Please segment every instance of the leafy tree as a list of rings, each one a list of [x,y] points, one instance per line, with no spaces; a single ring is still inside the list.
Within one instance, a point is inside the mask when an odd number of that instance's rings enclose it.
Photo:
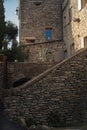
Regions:
[[[16,38],[18,34],[18,30],[17,26],[10,21],[9,20],[6,24],[6,36],[9,41],[16,39]]]
[[[5,49],[6,50],[8,46],[9,43],[12,43],[12,47],[13,47],[17,46],[17,42],[16,38],[18,34],[18,27],[10,21],[7,21],[5,25],[5,29],[4,40],[2,42],[3,49]]]
[[[3,0],[0,0],[0,50],[2,47],[2,42],[4,38],[5,32],[5,20],[4,11]]]
[[[7,60],[10,62],[18,61],[19,62],[23,62],[27,59],[27,55],[23,52],[23,50],[21,46],[17,46],[17,47],[9,49],[1,50],[0,53],[6,55],[7,56]]]
[[[8,42],[5,38],[2,42],[2,45],[5,51],[7,48]]]

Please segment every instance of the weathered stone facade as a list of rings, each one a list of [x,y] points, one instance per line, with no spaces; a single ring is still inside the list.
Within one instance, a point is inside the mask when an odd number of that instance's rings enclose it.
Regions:
[[[29,44],[23,47],[26,49],[23,49],[27,52],[28,58],[28,62],[33,63],[57,63],[63,60],[64,59],[63,54],[64,56],[63,51],[63,43],[57,40],[53,41],[45,42],[33,44]]]
[[[64,121],[68,124],[77,125],[75,124],[87,122],[87,49],[83,49],[75,55],[68,59],[56,65],[42,73],[40,75],[36,76],[37,71],[35,70],[35,77],[29,81],[22,85],[17,88],[12,88],[14,89],[9,90],[10,92],[8,96],[4,98],[5,107],[9,114],[12,118],[17,117],[24,119],[27,115],[29,117],[33,117],[37,122],[42,124],[47,123],[47,118],[50,112],[57,112],[60,116],[60,121]],[[20,8],[20,17],[24,22],[20,21],[21,31],[20,37],[25,39],[29,44],[25,45],[25,49],[29,54],[29,61],[34,63],[39,62],[61,62],[63,54],[62,47],[64,47],[65,56],[68,57],[78,50],[86,46],[87,37],[86,33],[87,19],[86,15],[87,11],[85,5],[82,9],[78,10],[78,2],[75,0],[63,0],[62,8],[63,14],[63,38],[64,46],[62,46],[62,42],[57,42],[59,41],[55,39],[62,39],[62,31],[58,34],[58,38],[55,32],[53,36],[54,37],[54,41],[42,42],[46,36],[42,37],[43,31],[39,32],[36,27],[36,31],[33,30],[33,25],[43,30],[43,26],[42,14],[41,10],[50,12],[50,8],[51,7],[53,12],[54,8],[56,10],[59,5],[53,7],[55,3],[60,1],[54,1],[48,0],[43,2],[41,1],[36,2],[36,1],[31,0],[29,5],[27,0],[25,1],[21,1]],[[20,64],[20,63],[15,63],[14,65],[10,64],[10,70],[8,66],[10,76],[16,77],[12,82],[23,76],[29,76],[30,71],[27,65]],[[53,18],[51,23],[46,21],[47,23],[47,29],[53,27],[56,33],[55,29],[56,25]],[[27,3],[31,10],[28,18],[29,7],[27,9]],[[47,17],[47,12],[45,12],[47,19],[49,15],[49,20],[51,20],[50,13]],[[29,18],[31,26],[31,28],[27,21]],[[28,42],[34,42],[36,41],[40,43],[30,43]],[[27,28],[30,28],[30,32],[28,32]],[[40,6],[46,4],[43,8]],[[42,20],[40,24],[38,19]],[[50,26],[54,23],[54,27]],[[22,67],[26,66],[26,70]],[[55,12],[54,15],[52,13],[52,17],[55,15]],[[37,12],[40,15],[36,15]],[[16,71],[20,71],[17,74]],[[22,3],[24,5],[21,7]],[[31,35],[31,33],[34,34],[35,35]],[[19,75],[22,73],[24,75]],[[50,7],[48,8],[49,3]],[[22,14],[22,10],[24,14]],[[31,15],[32,19],[30,19]],[[46,28],[45,24],[44,28]],[[60,28],[62,27],[61,24]]]
[[[62,5],[63,17],[63,40],[65,45],[64,48],[65,53],[65,57],[69,57],[71,55],[75,52],[82,48],[86,47],[87,45],[86,46],[87,42],[87,16],[86,18],[87,14],[87,2],[84,0],[80,1],[82,0],[64,0]]]
[[[75,124],[80,123],[80,124],[87,121],[87,49],[85,49],[74,56],[66,60],[61,63],[56,65],[50,69],[49,69],[43,73],[38,76],[34,78],[30,81],[23,85],[18,87],[18,88],[13,89],[10,94],[5,100],[5,105],[10,116],[15,117],[15,116],[23,118],[26,116],[28,116],[33,117],[38,123],[38,121],[42,123],[43,124],[47,122],[47,120],[46,120],[50,112],[54,112],[57,111],[60,115],[60,120],[62,120],[69,124]]]
[[[20,1],[19,8],[20,29],[20,41],[27,43],[32,43],[34,47],[34,43],[37,42],[42,42],[48,40],[56,40],[56,39],[60,40],[64,43],[63,46],[64,58],[69,57],[77,51],[82,48],[86,47],[87,41],[87,16],[86,18],[87,12],[87,5],[85,0],[62,0],[54,0],[56,1],[51,0],[45,1],[46,0],[41,1],[37,1],[33,0],[27,1],[27,0],[25,1]],[[45,38],[50,35],[52,35],[53,36],[48,39]],[[38,49],[37,47],[35,51],[39,50]],[[37,58],[36,56],[35,58]]]
[[[61,40],[62,38],[62,19],[61,4],[61,0],[30,0],[19,0],[19,22],[20,20],[19,29],[20,29],[19,32],[20,41],[25,42],[25,44],[30,42],[34,43],[39,42],[43,42],[49,40]],[[46,35],[47,32],[47,37]]]
[[[7,87],[7,73],[6,75],[7,70],[6,63],[7,57],[4,55],[0,54],[0,101],[2,99],[3,95],[2,96],[3,90],[3,89]]]
[[[13,88],[15,83],[20,80],[24,80],[23,79],[27,81],[28,80],[30,80],[36,76],[37,76],[41,73],[45,71],[47,69],[53,66],[53,64],[41,64],[29,63],[15,62],[17,63],[13,62],[13,63],[8,62],[7,65],[8,74],[7,72],[8,78],[8,84],[9,88]]]
[[[3,76],[4,72],[4,65],[1,61],[0,63],[0,100],[2,98],[2,94],[3,82],[4,76],[3,78],[4,74]]]

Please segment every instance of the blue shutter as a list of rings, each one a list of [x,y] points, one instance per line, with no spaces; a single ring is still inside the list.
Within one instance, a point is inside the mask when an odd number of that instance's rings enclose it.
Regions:
[[[51,40],[52,38],[52,29],[47,29],[45,30],[46,40]]]

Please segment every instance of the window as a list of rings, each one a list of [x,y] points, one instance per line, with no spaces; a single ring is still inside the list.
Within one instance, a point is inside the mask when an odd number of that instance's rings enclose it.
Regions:
[[[87,36],[83,37],[81,39],[81,48],[87,47]]]
[[[87,2],[87,0],[78,0],[78,10],[80,10],[85,7],[85,6]]]
[[[78,10],[82,9],[81,8],[81,0],[78,0]]]
[[[41,1],[36,1],[38,2],[34,2],[34,3],[36,6],[40,6],[41,5]]]
[[[39,6],[42,4],[42,0],[33,0],[32,3],[33,1],[34,5]]]
[[[84,38],[84,47],[87,47],[87,36],[85,37]]]
[[[32,40],[26,40],[28,44],[29,43],[35,43],[35,39],[30,39]]]
[[[52,28],[46,28],[45,30],[45,34],[46,40],[52,40]]]
[[[66,60],[67,56],[67,50],[65,50],[64,53],[64,57]]]
[[[82,8],[85,7],[85,6],[87,2],[87,0],[81,0],[81,4]]]
[[[70,47],[71,55],[74,54],[74,50],[75,52],[74,47],[74,43],[72,43]]]
[[[81,48],[84,48],[84,39],[85,38],[81,37]]]
[[[26,37],[24,38],[25,42],[30,43],[35,43],[35,37]]]

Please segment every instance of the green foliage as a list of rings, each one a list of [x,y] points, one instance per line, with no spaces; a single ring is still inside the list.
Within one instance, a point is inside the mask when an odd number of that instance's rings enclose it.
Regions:
[[[10,21],[9,20],[6,24],[6,36],[9,41],[10,41],[16,38],[18,34],[18,27]]]
[[[53,111],[49,113],[47,118],[47,122],[49,126],[56,127],[65,127],[66,125],[66,120],[61,120],[61,116],[57,111]]]
[[[36,123],[36,122],[33,117],[29,116],[28,115],[25,119],[26,126],[29,127],[32,125],[35,125]]]
[[[20,46],[10,49],[2,50],[1,49],[0,53],[6,55],[9,62],[14,62],[15,60],[19,62],[24,62],[26,60],[27,56],[22,50],[22,47]]]
[[[15,116],[14,115],[13,120],[14,122],[19,123],[20,123],[20,121],[19,117]]]
[[[81,127],[81,130],[87,130],[87,125],[85,125]]]
[[[3,0],[0,0],[0,50],[2,47],[2,42],[4,38],[5,32],[5,20],[4,11]]]
[[[8,42],[5,38],[2,42],[2,46],[4,47],[4,50],[7,49]]]

